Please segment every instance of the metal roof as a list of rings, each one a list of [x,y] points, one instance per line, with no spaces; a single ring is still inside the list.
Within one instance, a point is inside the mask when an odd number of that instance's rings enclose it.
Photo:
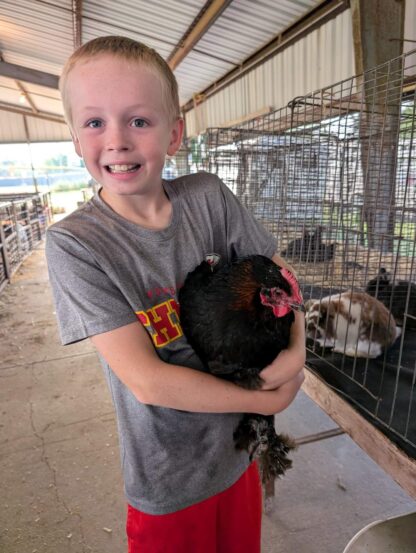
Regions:
[[[186,126],[188,136],[195,136],[207,128],[231,125],[240,120],[252,118],[282,107],[295,97],[300,96],[350,77],[355,74],[354,52],[352,40],[351,15],[348,10],[343,12],[282,50],[211,95],[206,95],[205,101],[186,113]]]
[[[55,119],[62,119],[63,111],[57,90],[25,81],[19,71],[10,77],[1,68],[10,63],[13,71],[15,66],[58,76],[65,61],[72,52],[77,41],[83,43],[95,37],[110,34],[125,35],[153,46],[167,61],[185,45],[191,46],[187,54],[174,69],[179,85],[181,102],[185,103],[233,69],[240,66],[246,59],[274,38],[282,31],[321,2],[321,0],[199,0],[120,0],[116,3],[112,0],[1,0],[0,5],[0,55],[4,65],[0,62],[0,102],[0,142],[26,141],[22,114],[27,117],[30,141],[69,139],[67,129],[58,131],[59,125]],[[215,12],[193,44],[189,38],[199,21],[208,15],[210,10]],[[74,23],[78,17],[79,27]]]

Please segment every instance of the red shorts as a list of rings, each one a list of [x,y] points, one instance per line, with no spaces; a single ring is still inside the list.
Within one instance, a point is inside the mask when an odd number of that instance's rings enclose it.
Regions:
[[[224,491],[208,499],[176,512],[164,515],[151,515],[143,513],[128,505],[127,523],[128,553],[260,553],[262,497],[260,480],[256,463],[252,464],[236,483]]]

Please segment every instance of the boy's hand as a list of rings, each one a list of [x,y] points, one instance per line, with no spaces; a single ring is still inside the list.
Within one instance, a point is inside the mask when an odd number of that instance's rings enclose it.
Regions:
[[[306,357],[306,351],[304,345],[296,344],[298,345],[291,345],[288,349],[282,350],[272,363],[266,367],[259,373],[264,382],[261,388],[263,390],[272,390],[277,388],[294,378],[301,372],[304,366]]]
[[[278,388],[266,391],[258,391],[252,392],[257,395],[256,397],[256,412],[265,415],[273,415],[282,411],[288,407],[291,404],[299,390],[304,380],[304,373],[302,369],[293,377],[280,386]]]

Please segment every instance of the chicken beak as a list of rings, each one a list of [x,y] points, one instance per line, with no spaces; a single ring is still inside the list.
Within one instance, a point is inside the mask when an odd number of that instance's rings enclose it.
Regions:
[[[290,302],[288,305],[290,306],[292,310],[305,313],[306,311],[305,307],[303,303],[298,303]]]

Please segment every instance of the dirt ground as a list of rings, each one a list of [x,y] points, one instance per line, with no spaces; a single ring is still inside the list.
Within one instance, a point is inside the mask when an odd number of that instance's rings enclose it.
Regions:
[[[65,347],[60,346],[42,244],[24,263],[0,295],[0,553],[125,553],[125,505],[120,470],[117,435],[112,405],[97,357],[88,341]],[[273,510],[263,518],[263,553],[341,553],[352,536],[367,523],[403,513],[416,511],[416,503],[344,434],[332,439],[301,446],[294,455],[294,468],[277,484]],[[279,428],[297,437],[333,428],[334,424],[302,391],[293,404],[279,418]]]
[[[117,435],[112,405],[96,355],[88,341],[64,348],[60,345],[42,246],[28,258],[0,296],[0,336],[1,342],[0,381],[0,418],[1,516],[0,552],[5,553],[123,552],[125,507],[120,476]]]

